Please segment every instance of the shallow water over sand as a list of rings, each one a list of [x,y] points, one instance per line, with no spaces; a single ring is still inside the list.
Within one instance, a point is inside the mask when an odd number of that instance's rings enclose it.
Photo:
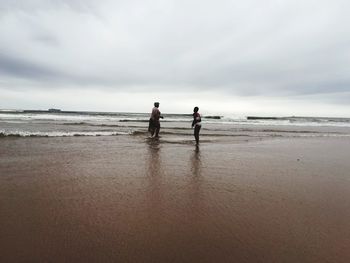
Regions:
[[[0,262],[258,262],[348,262],[350,258],[348,247],[350,243],[349,168],[350,141],[343,138],[301,138],[266,140],[231,140],[200,143],[199,147],[164,136],[158,141],[139,136],[133,137],[109,137],[33,138],[2,138],[0,152],[0,214],[1,228],[0,244],[3,250],[0,256]]]

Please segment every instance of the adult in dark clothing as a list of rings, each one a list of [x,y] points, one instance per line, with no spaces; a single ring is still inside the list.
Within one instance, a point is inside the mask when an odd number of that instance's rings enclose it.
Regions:
[[[161,116],[161,113],[158,108],[159,108],[159,102],[155,102],[154,104],[154,108],[152,110],[151,116],[149,122],[149,129],[148,129],[151,133],[152,138],[153,136],[156,137],[156,138],[159,137],[160,125],[160,118],[163,118],[163,116]],[[155,133],[155,136],[154,135]]]

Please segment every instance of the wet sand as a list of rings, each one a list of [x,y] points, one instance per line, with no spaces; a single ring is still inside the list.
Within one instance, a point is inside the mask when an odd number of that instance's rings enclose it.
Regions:
[[[205,141],[197,149],[192,143],[164,137],[159,142],[135,136],[118,136],[114,137],[24,138],[0,138],[0,262],[318,262],[350,262],[350,140],[346,138],[282,138],[257,141],[247,140]]]

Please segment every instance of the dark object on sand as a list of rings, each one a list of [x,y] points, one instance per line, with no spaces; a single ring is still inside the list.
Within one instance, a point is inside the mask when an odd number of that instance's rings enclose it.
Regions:
[[[48,112],[61,112],[61,109],[50,108],[49,110],[48,108]]]
[[[221,116],[205,116],[202,118],[209,119],[220,119],[223,117]]]
[[[249,116],[248,115],[247,120],[276,120],[280,118],[274,117],[261,117],[253,116]]]

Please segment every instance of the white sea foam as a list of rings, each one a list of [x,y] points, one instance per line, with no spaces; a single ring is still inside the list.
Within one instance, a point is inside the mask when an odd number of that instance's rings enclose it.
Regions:
[[[97,136],[112,135],[115,133],[125,133],[125,130],[135,128],[140,129],[148,127],[149,113],[102,113],[94,112],[90,113],[84,112],[61,112],[57,113],[43,112],[9,112],[0,111],[0,124],[2,129],[19,132],[19,136]],[[296,127],[303,127],[302,130],[315,130],[315,127],[325,127],[322,131],[328,132],[328,130],[336,131],[342,129],[342,133],[348,128],[350,128],[350,118],[328,118],[306,117],[291,117],[263,119],[259,118],[253,119],[248,119],[244,116],[207,114],[202,116],[203,130],[214,131],[218,131],[229,134],[238,127],[244,127],[258,129],[263,126],[267,126],[276,127],[281,126],[285,130],[290,130],[301,129]],[[164,119],[160,120],[164,124],[162,130],[167,129],[177,129],[188,128],[192,120],[191,114],[164,114]],[[131,131],[127,131],[126,134],[131,134]],[[63,129],[61,124],[66,125]],[[106,131],[108,126],[110,130]]]
[[[95,132],[61,132],[57,131],[51,132],[40,132],[20,131],[8,131],[0,130],[0,137],[63,137],[84,136],[111,136],[122,135],[126,135],[133,134],[130,132],[105,132],[101,131]]]
[[[0,120],[16,120],[27,121],[36,120],[57,121],[77,121],[75,122],[82,121],[111,121],[120,120],[120,117],[101,116],[85,115],[79,115],[57,114],[24,114],[20,113],[22,114],[1,114],[0,116]]]

